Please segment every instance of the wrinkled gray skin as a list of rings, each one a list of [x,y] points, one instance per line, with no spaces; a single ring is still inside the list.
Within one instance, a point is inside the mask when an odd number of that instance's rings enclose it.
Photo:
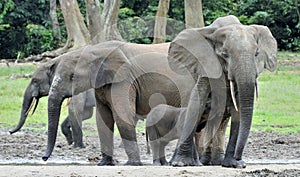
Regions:
[[[190,75],[180,75],[170,70],[167,60],[167,54],[169,43],[149,45],[135,44],[113,41],[108,41],[92,46],[87,46],[59,57],[66,58],[58,64],[50,90],[48,100],[48,139],[47,150],[43,156],[43,160],[47,160],[51,154],[55,144],[60,113],[61,104],[64,99],[72,96],[91,88],[95,88],[96,106],[97,107],[96,116],[97,125],[101,148],[102,158],[98,165],[114,165],[113,157],[113,140],[114,124],[116,123],[122,139],[126,153],[128,157],[127,165],[141,165],[139,149],[137,143],[135,126],[137,117],[146,115],[152,107],[162,103],[178,107],[187,105],[190,93],[195,83],[195,79]]]
[[[163,104],[160,104],[151,110],[147,116],[146,121],[146,133],[149,138],[152,152],[153,156],[153,165],[169,165],[165,157],[165,146],[171,141],[179,138],[182,133],[183,123],[185,118],[187,108],[179,108]],[[195,161],[200,165],[199,159],[196,151],[198,147],[193,148],[193,153],[195,153]],[[199,124],[197,129],[201,130],[205,125],[204,121]],[[194,138],[199,137],[198,135]],[[196,142],[199,141],[197,138]],[[173,161],[171,159],[170,163]]]
[[[30,110],[34,104],[34,99],[36,99],[36,103],[32,114],[33,114],[38,105],[38,100],[42,97],[48,96],[49,91],[54,75],[56,67],[60,61],[60,59],[55,59],[39,66],[33,74],[30,82],[26,89],[23,97],[23,101],[20,118],[18,125],[13,129],[9,131],[12,134],[20,130],[24,124]],[[93,107],[95,107],[95,102],[94,93],[93,89],[92,89],[73,97],[69,105],[68,110],[69,114],[64,121],[61,126],[62,131],[66,138],[68,142],[68,144],[72,144],[74,141],[74,147],[84,147],[82,139],[81,123],[84,120],[92,117],[93,111]]]
[[[222,166],[226,167],[243,168],[247,166],[242,159],[243,151],[247,141],[250,130],[252,119],[254,98],[254,94],[257,83],[257,77],[265,68],[271,71],[275,70],[277,62],[277,42],[267,27],[259,25],[247,25],[235,24],[222,27],[210,27],[183,30],[170,44],[168,60],[171,68],[175,71],[181,73],[191,72],[199,75],[197,82],[191,94],[186,117],[184,122],[183,133],[180,138],[172,165],[176,166],[195,165],[192,151],[193,143],[193,133],[199,120],[196,115],[203,113],[207,98],[210,92],[216,97],[212,99],[212,104],[220,102],[211,108],[217,107],[218,113],[212,116],[213,120],[221,120],[224,111],[226,106],[226,93],[232,92],[231,96],[236,98],[236,105],[237,109],[232,105],[229,110],[231,115],[231,125],[230,136]],[[204,135],[209,137],[220,124],[208,123],[206,130],[212,133]],[[229,87],[231,81],[232,87]],[[192,129],[193,132],[187,131]]]

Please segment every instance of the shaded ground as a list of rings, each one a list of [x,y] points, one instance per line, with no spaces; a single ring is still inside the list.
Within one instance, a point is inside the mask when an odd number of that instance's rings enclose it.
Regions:
[[[115,157],[118,167],[99,167],[95,166],[96,162],[100,159],[100,147],[97,135],[85,135],[84,140],[86,148],[82,149],[74,148],[68,145],[61,133],[58,136],[58,140],[51,158],[46,162],[42,162],[41,157],[45,150],[47,137],[45,133],[38,133],[22,131],[13,135],[9,135],[2,129],[0,137],[0,160],[1,164],[14,163],[44,164],[40,166],[16,166],[7,166],[9,165],[0,166],[0,176],[2,175],[1,172],[13,169],[12,173],[18,174],[18,170],[27,172],[29,176],[43,176],[46,174],[43,169],[61,168],[55,173],[51,169],[48,173],[58,176],[96,176],[92,174],[97,174],[97,169],[101,169],[101,176],[114,176],[118,175],[122,176],[133,175],[140,176],[140,170],[146,176],[152,176],[155,174],[164,174],[168,176],[205,176],[212,174],[219,176],[300,176],[300,133],[294,134],[281,134],[273,132],[262,133],[256,132],[252,132],[245,150],[244,158],[249,164],[245,170],[235,170],[218,167],[184,167],[180,168],[170,167],[154,167],[150,166],[152,159],[151,155],[146,154],[146,142],[144,132],[138,132],[138,139],[142,161],[147,166],[141,167],[124,167],[123,165],[127,159],[123,148],[119,147],[121,141],[118,135],[115,138]],[[172,141],[166,149],[167,159],[171,157],[177,141]],[[269,160],[276,160],[276,163],[283,163],[292,162],[295,164],[283,165],[256,165],[258,164],[275,163]],[[51,166],[54,164],[69,164],[62,166]],[[84,129],[90,129],[92,128],[85,124]],[[77,167],[78,163],[84,164],[84,166]],[[61,169],[70,169],[66,171]],[[9,174],[5,173],[5,176]]]

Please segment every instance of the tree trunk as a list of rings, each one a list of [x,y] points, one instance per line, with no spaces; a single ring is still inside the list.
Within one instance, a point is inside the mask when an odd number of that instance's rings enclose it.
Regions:
[[[86,12],[87,24],[89,32],[91,36],[91,40],[92,44],[96,44],[100,42],[101,40],[99,33],[103,30],[102,25],[103,27],[103,20],[101,14],[101,9],[99,0],[86,0]]]
[[[101,42],[109,40],[117,40],[124,41],[117,28],[118,15],[120,6],[120,0],[104,0],[104,7],[102,15],[102,19],[104,19],[103,28],[103,30],[99,32]]]
[[[50,10],[49,14],[52,24],[52,26],[53,36],[56,41],[58,41],[58,45],[61,41],[61,35],[59,23],[57,17],[56,10],[57,6],[56,4],[56,0],[50,0]]]
[[[160,0],[159,2],[158,9],[156,15],[155,25],[154,30],[154,38],[153,43],[161,43],[165,42],[166,36],[167,17],[167,14],[169,9],[169,5],[170,1],[168,0]]]
[[[197,28],[204,27],[204,22],[202,8],[202,0],[185,0],[185,20],[186,28]]]
[[[68,39],[64,47],[55,51],[59,54],[65,53],[66,52],[83,46],[89,43],[90,43],[90,35],[88,30],[85,24],[81,13],[79,9],[78,4],[76,0],[59,0],[61,7],[62,12],[65,22],[67,32],[68,36]]]

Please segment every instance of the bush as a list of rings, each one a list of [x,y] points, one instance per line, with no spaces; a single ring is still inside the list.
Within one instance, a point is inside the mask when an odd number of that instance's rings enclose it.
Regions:
[[[27,42],[25,46],[25,50],[24,51],[26,56],[32,54],[38,54],[44,52],[48,50],[53,50],[56,45],[56,41],[54,41],[52,34],[52,30],[48,29],[41,25],[29,24],[26,27],[26,34]]]

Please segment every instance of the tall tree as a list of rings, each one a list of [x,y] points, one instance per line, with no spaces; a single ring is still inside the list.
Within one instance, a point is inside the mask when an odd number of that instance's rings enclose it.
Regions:
[[[99,0],[86,0],[86,12],[87,26],[90,34],[92,43],[99,43],[101,40],[100,35],[97,34],[101,31],[102,31],[103,21],[101,14],[101,9]]]
[[[61,33],[59,23],[57,18],[57,14],[56,11],[57,7],[56,0],[50,0],[50,11],[49,13],[50,19],[52,23],[52,27],[53,35],[54,39],[60,43],[61,41]]]
[[[56,51],[57,54],[61,54],[67,52],[67,51],[75,49],[90,43],[90,34],[84,22],[84,20],[79,8],[78,4],[76,0],[59,0],[62,12],[64,19],[68,37],[67,41],[64,47]]]
[[[204,27],[204,21],[202,9],[202,0],[186,0],[184,1],[185,11],[185,20],[186,28],[195,28]]]
[[[117,25],[118,17],[120,6],[120,0],[104,0],[104,7],[102,15],[103,23],[102,27],[102,31],[100,31],[98,35],[100,35],[100,41],[114,40],[118,40],[123,41],[123,39],[118,30]]]
[[[161,43],[165,42],[166,35],[167,17],[167,13],[168,15],[170,1],[168,0],[160,0],[159,2],[158,9],[156,15],[154,31],[154,38],[153,43]]]

